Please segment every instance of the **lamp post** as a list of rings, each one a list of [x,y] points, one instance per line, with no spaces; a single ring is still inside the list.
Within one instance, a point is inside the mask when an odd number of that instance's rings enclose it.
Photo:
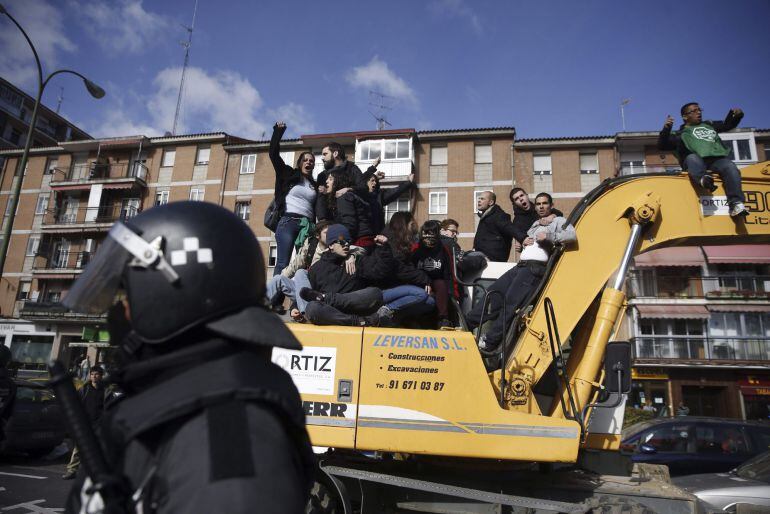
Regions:
[[[25,146],[18,166],[19,176],[12,189],[8,218],[3,234],[2,246],[0,250],[0,276],[2,276],[11,236],[23,180],[38,114],[38,110],[43,92],[50,79],[58,74],[67,73],[75,75],[82,79],[86,88],[93,98],[99,99],[105,96],[105,91],[100,87],[76,71],[65,69],[56,70],[43,79],[43,73],[41,63],[37,52],[30,38],[14,17],[10,15],[4,6],[0,3],[0,15],[5,15],[13,22],[22,33],[33,52],[37,66],[38,78],[38,88],[33,110],[29,125]]]

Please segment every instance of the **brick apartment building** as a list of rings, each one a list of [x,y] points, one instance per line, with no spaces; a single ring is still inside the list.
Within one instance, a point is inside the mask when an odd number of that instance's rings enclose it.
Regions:
[[[68,360],[89,346],[110,347],[99,328],[105,320],[64,312],[56,305],[82,270],[114,221],[128,218],[143,210],[171,201],[192,200],[215,202],[237,213],[255,232],[267,257],[268,274],[276,259],[272,234],[262,226],[262,216],[273,195],[274,173],[268,155],[269,141],[250,141],[219,132],[165,137],[136,136],[64,142],[31,150],[5,270],[0,286],[0,334],[22,367],[39,370],[52,355]],[[478,193],[493,189],[503,210],[512,211],[507,195],[514,184],[530,192],[551,191],[557,207],[567,213],[602,180],[618,175],[679,169],[675,157],[656,149],[657,132],[622,133],[611,136],[529,139],[516,140],[514,127],[425,131],[401,129],[306,135],[282,142],[283,160],[293,163],[302,150],[316,153],[316,173],[322,169],[320,151],[332,139],[345,146],[348,157],[364,169],[378,156],[383,159],[379,169],[385,172],[384,187],[393,187],[414,172],[417,189],[387,207],[387,213],[410,209],[419,221],[452,217],[460,222],[460,246],[470,249],[476,224],[475,203]],[[649,320],[663,319],[630,307],[626,335],[635,342],[642,365],[637,367],[637,400],[656,397],[657,378],[675,376],[660,369],[691,367],[692,354],[668,353],[646,361]],[[729,406],[739,391],[757,392],[770,376],[770,353],[735,353],[729,360],[731,386],[718,414],[740,417],[758,412],[763,405],[737,410]],[[740,129],[726,135],[741,166],[770,158],[770,130]],[[19,180],[18,162],[21,150],[0,151],[5,160],[0,181],[0,209],[5,213],[14,180]],[[718,379],[713,376],[727,369],[716,350],[702,356],[717,372],[693,379],[697,384]],[[661,403],[671,405],[690,390],[668,388]],[[759,311],[763,344],[770,340],[770,320],[764,311]],[[769,273],[761,264],[742,262],[748,273]],[[708,279],[736,272],[715,267],[704,272]],[[645,296],[632,287],[630,304]],[[770,285],[757,278],[755,289],[770,290]],[[757,305],[767,305],[767,297],[756,297]],[[705,338],[711,322],[703,317]]]
[[[4,79],[0,76],[0,149],[23,147],[26,142],[29,126],[34,106],[35,98],[31,96]],[[59,141],[82,140],[92,138],[89,134],[79,128],[54,111],[41,104],[39,108],[38,116],[33,137],[33,146],[55,146]],[[0,166],[2,166],[2,157],[0,157]]]

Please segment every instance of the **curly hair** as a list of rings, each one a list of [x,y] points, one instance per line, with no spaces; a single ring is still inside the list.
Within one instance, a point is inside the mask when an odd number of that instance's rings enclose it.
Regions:
[[[413,215],[409,212],[399,211],[394,213],[389,222],[388,226],[390,233],[390,243],[395,252],[402,256],[408,255],[411,251],[412,243],[416,235]]]

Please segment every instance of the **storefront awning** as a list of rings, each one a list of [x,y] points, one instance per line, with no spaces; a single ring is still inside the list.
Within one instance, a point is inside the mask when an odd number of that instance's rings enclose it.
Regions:
[[[135,184],[133,181],[129,182],[124,182],[106,183],[102,183],[103,189],[129,189],[133,188]]]
[[[110,348],[111,346],[109,342],[93,342],[82,341],[78,342],[71,342],[67,345],[70,347],[87,347],[106,348]]]
[[[766,304],[744,304],[715,304],[709,305],[708,309],[713,312],[770,312],[770,305]]]
[[[770,264],[770,245],[731,245],[727,246],[702,246],[709,264],[730,263],[763,264]]]
[[[708,319],[709,313],[705,306],[699,305],[635,305],[641,318],[672,319]]]
[[[675,247],[653,250],[637,256],[634,259],[636,267],[672,266],[702,266],[705,262],[700,247]]]

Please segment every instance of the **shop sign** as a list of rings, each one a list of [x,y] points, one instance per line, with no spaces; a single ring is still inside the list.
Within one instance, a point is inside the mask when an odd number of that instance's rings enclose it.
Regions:
[[[747,376],[746,378],[738,381],[741,392],[745,395],[770,396],[770,379],[763,377],[761,378],[753,376]]]
[[[659,368],[632,368],[632,379],[637,380],[668,380],[669,376],[666,372]]]

